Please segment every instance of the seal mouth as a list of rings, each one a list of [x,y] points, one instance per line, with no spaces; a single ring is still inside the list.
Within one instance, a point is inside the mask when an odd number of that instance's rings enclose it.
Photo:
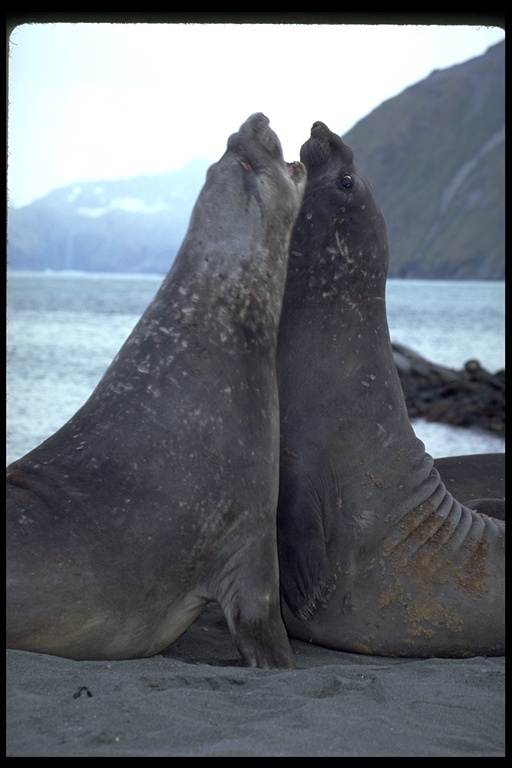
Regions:
[[[290,163],[287,162],[285,163],[288,174],[294,182],[298,183],[306,176],[307,172],[305,165],[299,161],[294,161]]]

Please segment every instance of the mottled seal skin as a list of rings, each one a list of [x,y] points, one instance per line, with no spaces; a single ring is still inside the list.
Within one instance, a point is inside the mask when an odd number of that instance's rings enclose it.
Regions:
[[[293,234],[278,342],[278,380],[281,410],[280,493],[278,511],[278,543],[285,624],[293,637],[349,652],[409,657],[497,655],[504,653],[504,523],[472,511],[453,498],[411,426],[392,352],[386,315],[385,288],[388,264],[388,244],[385,221],[369,185],[357,174],[351,149],[323,123],[316,122],[299,156],[309,172],[305,196]]]
[[[293,658],[281,615],[275,521],[278,489],[279,423],[275,355],[291,230],[300,206],[306,179],[304,165],[284,163],[280,142],[264,114],[254,114],[229,138],[224,156],[210,168],[179,254],[155,297],[84,406],[54,435],[8,468],[7,544],[8,564],[7,646],[80,659],[118,659],[154,655],[169,646],[194,620],[209,601],[217,601],[223,609],[235,644],[247,665],[269,668],[293,666]]]
[[[505,453],[490,453],[488,454],[474,454],[434,458],[434,465],[438,470],[447,488],[454,497],[462,500],[465,505],[477,511],[499,519],[505,520]]]

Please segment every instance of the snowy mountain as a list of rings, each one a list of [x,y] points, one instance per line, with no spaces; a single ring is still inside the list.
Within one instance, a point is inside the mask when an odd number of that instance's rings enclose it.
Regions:
[[[166,272],[178,251],[186,231],[193,206],[205,179],[205,175],[210,162],[203,158],[197,158],[180,169],[163,174],[136,177],[132,179],[82,183],[55,190],[24,208],[10,208],[8,215],[8,263],[12,269],[45,270],[75,269],[80,270],[119,272]]]
[[[505,149],[505,43],[490,47],[485,54],[453,67],[432,72],[430,76],[377,107],[342,137],[354,149],[356,166],[370,182],[387,221],[390,244],[390,277],[477,279],[504,279],[505,259]],[[198,157],[177,171],[123,180],[77,184],[54,191],[30,205],[8,210],[8,261],[10,268],[23,270],[68,269],[114,272],[143,272],[166,273],[181,245],[195,201],[204,182],[209,161]]]

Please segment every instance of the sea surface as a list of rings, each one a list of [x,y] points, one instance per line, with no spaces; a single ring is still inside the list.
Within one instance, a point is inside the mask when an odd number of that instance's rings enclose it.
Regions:
[[[163,279],[161,275],[114,275],[82,273],[41,273],[9,271],[7,289],[7,463],[18,458],[47,438],[68,420],[86,400],[156,292]],[[387,313],[392,341],[404,344],[436,363],[459,369],[470,359],[478,359],[483,367],[493,372],[505,367],[505,282],[389,280],[387,286]],[[415,420],[412,425],[432,456],[504,451],[504,439],[490,433]]]

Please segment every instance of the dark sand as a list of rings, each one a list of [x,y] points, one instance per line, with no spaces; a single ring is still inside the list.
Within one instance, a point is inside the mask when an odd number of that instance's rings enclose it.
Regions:
[[[497,756],[504,756],[505,729],[504,698],[505,659],[476,657],[465,660],[427,659],[392,659],[337,652],[292,640],[298,670],[275,671],[256,670],[242,667],[219,608],[212,604],[165,654],[145,660],[76,662],[54,656],[9,650],[7,654],[7,756]]]

